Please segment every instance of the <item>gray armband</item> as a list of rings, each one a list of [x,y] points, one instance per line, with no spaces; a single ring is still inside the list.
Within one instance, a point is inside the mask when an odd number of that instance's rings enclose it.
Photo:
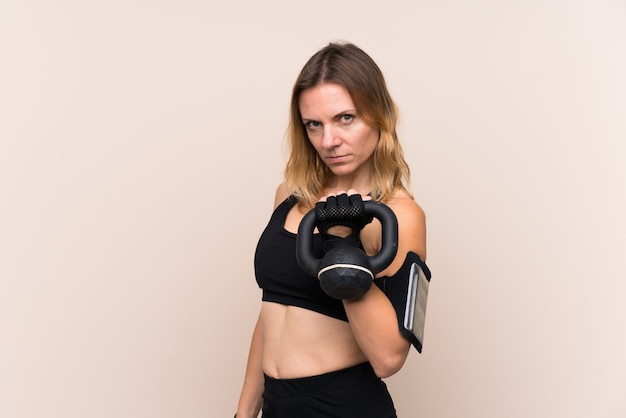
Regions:
[[[391,302],[396,312],[400,331],[405,338],[421,353],[423,344],[425,319],[428,292],[431,275],[430,271],[424,262],[416,253],[409,252],[401,268],[392,276],[385,276],[377,279],[373,282],[385,293]]]

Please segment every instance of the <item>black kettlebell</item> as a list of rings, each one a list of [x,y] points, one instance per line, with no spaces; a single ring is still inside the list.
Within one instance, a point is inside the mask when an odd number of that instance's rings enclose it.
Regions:
[[[357,247],[349,245],[339,245],[331,249],[320,259],[315,257],[313,250],[313,233],[318,221],[315,209],[308,212],[301,221],[298,231],[296,247],[296,255],[299,265],[310,275],[318,278],[322,289],[330,296],[337,299],[357,299],[364,295],[369,289],[376,274],[386,268],[393,260],[397,252],[398,240],[398,228],[396,216],[390,208],[380,202],[372,201],[363,201],[363,207],[365,214],[378,218],[382,225],[382,244],[380,252],[373,256],[367,256],[363,250]]]

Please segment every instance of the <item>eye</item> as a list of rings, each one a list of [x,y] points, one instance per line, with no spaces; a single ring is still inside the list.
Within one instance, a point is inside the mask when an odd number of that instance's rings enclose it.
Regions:
[[[340,122],[343,124],[348,124],[352,122],[355,118],[354,115],[348,114],[344,114],[340,116]]]
[[[316,121],[308,121],[304,122],[305,127],[309,130],[314,130],[321,127],[321,123]]]

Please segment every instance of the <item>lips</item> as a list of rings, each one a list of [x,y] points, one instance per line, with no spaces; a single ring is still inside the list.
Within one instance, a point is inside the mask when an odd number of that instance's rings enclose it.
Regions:
[[[341,155],[343,156],[330,156],[326,158],[329,163],[334,164],[338,164],[343,162],[349,157],[345,155]]]

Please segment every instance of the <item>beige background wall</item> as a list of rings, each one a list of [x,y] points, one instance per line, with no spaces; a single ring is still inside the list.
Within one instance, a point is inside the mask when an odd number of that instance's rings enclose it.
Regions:
[[[401,135],[413,170],[414,193],[428,215],[430,266],[433,272],[424,354],[412,353],[403,371],[388,380],[401,417],[572,417],[616,418],[626,416],[626,270],[622,255],[626,249],[626,77],[626,4],[621,1],[312,1],[86,1],[0,0],[0,416],[8,418],[232,417],[241,384],[249,339],[261,298],[252,271],[253,247],[270,214],[274,189],[281,179],[284,156],[282,145],[291,85],[305,60],[328,40],[347,39],[365,48],[381,66],[402,113]]]

